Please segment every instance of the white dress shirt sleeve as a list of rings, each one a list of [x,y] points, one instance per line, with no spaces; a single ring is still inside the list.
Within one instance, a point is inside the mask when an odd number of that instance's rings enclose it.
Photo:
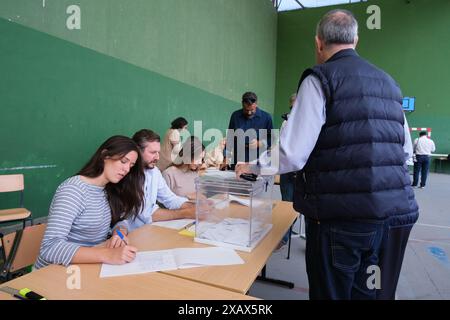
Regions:
[[[320,82],[317,77],[310,75],[304,79],[298,91],[296,100],[289,117],[280,135],[280,143],[269,152],[264,153],[259,160],[260,172],[263,175],[268,175],[279,174],[301,170],[303,168],[315,146],[321,131],[322,127],[326,120],[326,99]]]
[[[168,209],[175,210],[173,209],[178,209],[188,200],[187,198],[178,196],[174,193],[171,190],[168,186],[160,171],[154,173],[156,174],[153,176],[158,179],[157,184],[158,182],[157,193],[157,200],[161,203]],[[159,207],[152,209],[152,215]],[[157,168],[153,169],[154,170]]]
[[[404,129],[405,139],[403,147],[405,154],[405,159],[407,164],[411,165],[412,163],[413,152],[413,148],[411,136],[410,131],[406,117],[404,119]]]

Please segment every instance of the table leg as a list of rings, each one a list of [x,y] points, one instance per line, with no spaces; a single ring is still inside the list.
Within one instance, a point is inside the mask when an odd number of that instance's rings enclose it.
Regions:
[[[266,276],[266,264],[261,271],[261,276],[259,276],[255,279],[257,280],[275,284],[288,287],[290,289],[294,288],[294,283],[286,281],[276,279],[268,278]]]

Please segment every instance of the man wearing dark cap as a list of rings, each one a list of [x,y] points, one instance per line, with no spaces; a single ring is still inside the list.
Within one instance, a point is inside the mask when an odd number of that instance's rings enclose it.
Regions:
[[[231,116],[227,133],[227,143],[224,152],[224,161],[229,164],[232,170],[237,162],[247,162],[255,160],[263,151],[270,147],[271,131],[273,129],[272,118],[270,114],[262,110],[258,106],[258,102],[257,95],[252,92],[245,92],[242,97],[242,109],[236,110]]]

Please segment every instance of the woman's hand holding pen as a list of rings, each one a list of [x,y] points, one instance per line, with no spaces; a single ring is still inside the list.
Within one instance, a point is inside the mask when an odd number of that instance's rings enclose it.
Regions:
[[[116,234],[114,234],[111,238],[106,241],[105,246],[108,248],[115,248],[122,247],[126,246],[125,242]]]
[[[106,242],[106,247],[109,248],[113,248],[122,247],[126,246],[129,242],[129,241],[126,235],[128,230],[124,229],[120,229],[118,228],[113,231],[113,234],[111,238],[107,241]]]
[[[115,265],[128,263],[133,261],[135,259],[137,251],[137,248],[127,245],[126,246],[113,248],[109,248],[103,260],[104,263],[111,264]]]
[[[134,260],[136,256],[137,248],[132,246],[128,245],[129,241],[127,237],[126,238],[127,230],[118,228],[114,230],[112,238],[110,240],[109,245],[106,246],[111,249],[107,258],[109,264],[124,264],[130,262]]]

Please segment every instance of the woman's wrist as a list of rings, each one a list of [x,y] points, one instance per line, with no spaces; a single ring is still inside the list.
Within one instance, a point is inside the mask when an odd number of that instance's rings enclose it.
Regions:
[[[108,255],[111,249],[106,247],[101,247],[103,248],[99,248],[98,256],[99,256],[101,264],[102,263],[106,263],[110,260],[109,259]]]

